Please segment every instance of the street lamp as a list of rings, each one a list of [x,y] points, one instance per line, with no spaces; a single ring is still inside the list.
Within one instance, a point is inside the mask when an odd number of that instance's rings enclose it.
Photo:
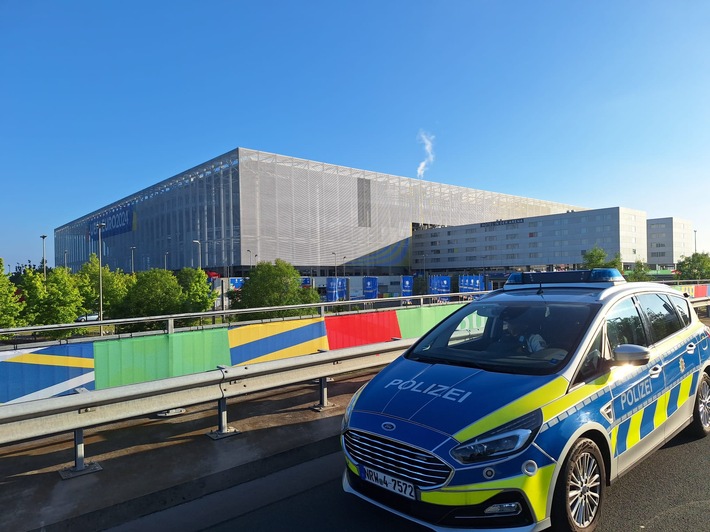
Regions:
[[[330,252],[333,254],[334,258],[334,273],[336,281],[336,286],[337,284],[337,254],[334,252]]]
[[[252,265],[252,254],[251,250],[248,249],[246,250],[249,254],[249,268],[251,271]]]
[[[131,254],[131,274],[134,274],[134,251],[136,248],[135,246],[131,246],[130,248]]]
[[[197,244],[198,246],[198,267],[201,271],[202,268],[201,261],[201,244],[200,240],[194,239],[192,242]]]
[[[164,269],[167,270],[167,259],[169,252],[170,251],[166,251],[164,257]]]
[[[43,250],[42,261],[43,265],[44,279],[46,282],[46,256],[45,249],[46,251],[45,242],[47,235],[41,235]]]
[[[694,240],[695,238],[694,247],[694,251],[697,255],[697,230],[694,230]]]
[[[97,223],[98,235],[98,246],[99,268],[99,321],[103,321],[103,295],[102,272],[102,229],[106,227],[106,223],[100,222],[102,223]],[[101,329],[101,334],[103,333],[103,329]]]
[[[64,250],[64,264],[65,270],[67,267],[67,258],[68,250]]]
[[[342,260],[343,272],[343,277],[345,277],[346,276],[345,271],[345,262],[347,257],[345,256],[344,255]]]

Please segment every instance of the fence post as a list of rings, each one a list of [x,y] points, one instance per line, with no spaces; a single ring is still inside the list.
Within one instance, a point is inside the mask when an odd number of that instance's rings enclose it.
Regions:
[[[96,462],[85,463],[84,440],[84,435],[83,428],[74,429],[74,467],[59,471],[61,478],[65,480],[86,474],[101,471],[102,467]],[[85,393],[89,391],[84,387],[74,389],[78,393]]]
[[[211,439],[216,440],[236,435],[240,433],[237,429],[228,425],[227,406],[227,400],[224,396],[218,400],[218,429],[207,434]],[[218,367],[222,373],[223,379],[226,378],[225,371],[228,367],[220,364]]]
[[[319,381],[319,388],[320,402],[310,408],[315,411],[320,412],[328,408],[336,407],[337,405],[328,402],[328,386],[327,384],[329,377],[322,377],[318,379]],[[332,381],[332,378],[329,379]]]
[[[236,435],[240,433],[237,429],[228,425],[227,408],[227,401],[225,397],[218,400],[218,413],[219,427],[218,429],[207,434],[211,439],[216,440]]]

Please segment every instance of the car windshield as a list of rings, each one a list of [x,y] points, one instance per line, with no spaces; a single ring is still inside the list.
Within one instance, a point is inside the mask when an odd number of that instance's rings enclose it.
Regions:
[[[599,309],[600,305],[587,303],[548,302],[540,300],[520,302],[502,302],[482,301],[469,304],[455,312],[423,337],[406,356],[410,359],[429,363],[448,364],[475,367],[490,371],[526,374],[548,374],[558,371],[575,352],[592,319]]]

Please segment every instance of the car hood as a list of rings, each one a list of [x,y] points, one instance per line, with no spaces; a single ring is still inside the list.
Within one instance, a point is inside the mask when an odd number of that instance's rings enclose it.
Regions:
[[[526,375],[499,373],[459,366],[423,363],[400,357],[376,376],[363,390],[354,406],[354,411],[400,419],[441,432],[452,435],[479,420],[557,379],[559,375]],[[542,405],[530,404],[530,410]],[[554,400],[551,395],[545,399]]]

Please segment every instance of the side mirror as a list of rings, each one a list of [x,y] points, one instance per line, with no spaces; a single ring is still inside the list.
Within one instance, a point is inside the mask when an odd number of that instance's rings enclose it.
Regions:
[[[650,359],[651,351],[646,347],[633,344],[620,344],[613,349],[612,360],[614,365],[621,365],[625,364],[638,365],[646,365]]]

